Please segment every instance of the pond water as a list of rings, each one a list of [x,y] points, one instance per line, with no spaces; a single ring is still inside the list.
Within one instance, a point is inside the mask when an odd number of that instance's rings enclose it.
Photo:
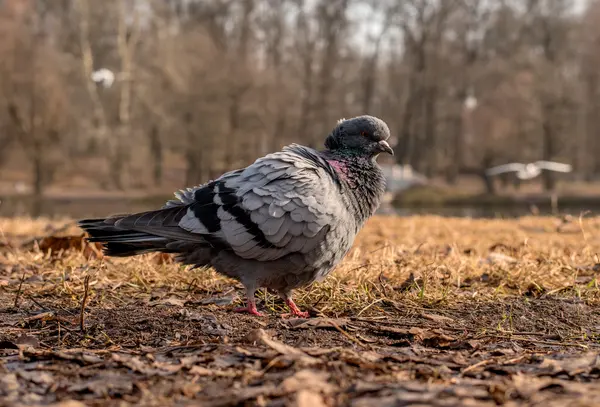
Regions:
[[[160,208],[169,197],[157,197],[141,199],[105,198],[88,198],[82,197],[74,198],[46,199],[37,205],[30,197],[18,197],[0,198],[0,217],[23,216],[30,216],[34,214],[36,205],[39,208],[39,215],[50,217],[68,217],[72,218],[101,217],[114,214],[138,212]],[[449,217],[494,218],[513,218],[532,214],[532,209],[528,204],[507,206],[471,205],[443,207],[444,206],[394,207],[384,204],[378,213],[385,214],[393,214],[401,216],[422,215],[428,214]],[[559,206],[559,213],[577,216],[583,212],[591,212],[591,215],[600,214],[600,205],[578,206]],[[537,213],[541,215],[551,215],[553,210],[548,206],[537,207]]]

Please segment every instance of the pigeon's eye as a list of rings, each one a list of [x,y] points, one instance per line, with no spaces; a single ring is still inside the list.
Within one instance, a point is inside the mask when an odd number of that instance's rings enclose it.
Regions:
[[[360,134],[365,137],[368,137],[368,133],[364,131],[360,131],[362,132]]]

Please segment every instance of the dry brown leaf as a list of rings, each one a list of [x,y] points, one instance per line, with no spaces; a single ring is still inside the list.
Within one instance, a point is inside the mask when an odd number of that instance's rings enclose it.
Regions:
[[[248,334],[246,338],[248,341],[257,342],[269,347],[279,353],[286,356],[292,357],[308,364],[318,363],[319,360],[307,354],[299,349],[270,338],[268,334],[263,329],[259,328]]]
[[[86,405],[78,401],[74,400],[65,400],[67,401],[63,401],[49,405],[49,407],[86,407]]]
[[[51,252],[53,256],[57,256],[63,252],[73,250],[80,251],[87,258],[102,258],[102,246],[99,242],[91,243],[87,242],[84,234],[77,236],[48,236],[41,239],[38,244],[40,250],[45,253]]]
[[[38,384],[43,385],[47,385],[47,386],[51,385],[56,381],[52,374],[42,371],[43,372],[35,371],[28,371],[22,370],[18,372],[18,376],[25,380]]]
[[[571,357],[560,359],[544,358],[540,366],[540,368],[545,370],[552,374],[566,373],[572,376],[589,372],[593,369],[600,369],[600,354],[595,352],[591,352],[577,357]]]
[[[336,326],[340,328],[346,327],[349,323],[349,319],[345,318],[313,318],[309,319],[291,319],[286,321],[285,325],[291,329],[335,329]]]
[[[295,401],[293,405],[296,407],[327,407],[321,395],[311,390],[304,389],[299,391],[296,395]]]
[[[453,323],[456,321],[455,320],[449,317],[435,314],[422,313],[421,315],[425,318],[433,321],[436,322],[442,323],[443,322]]]
[[[542,388],[547,386],[554,381],[550,378],[541,378],[533,376],[518,373],[513,375],[511,379],[514,386],[519,393],[523,398],[527,399],[536,393]]]
[[[69,391],[79,393],[92,393],[97,396],[104,397],[109,396],[113,397],[125,394],[130,394],[133,389],[133,377],[128,375],[112,372],[100,374],[89,380],[82,382],[73,384],[66,389]]]
[[[174,261],[172,255],[171,255],[167,253],[157,253],[154,257],[154,262],[158,265],[168,264],[172,264]]]
[[[186,300],[177,298],[170,297],[168,298],[164,298],[154,301],[151,302],[147,305],[151,306],[166,305],[181,307],[184,307]]]
[[[210,369],[197,365],[193,365],[189,371],[190,374],[200,376],[204,376],[227,377],[236,377],[236,374],[234,372],[222,371],[214,369]]]
[[[292,393],[307,389],[325,394],[333,393],[336,389],[336,387],[328,382],[330,376],[325,372],[305,369],[299,371],[292,376],[285,379],[281,384],[282,390],[287,393]]]
[[[409,332],[415,336],[417,340],[421,341],[425,346],[429,347],[444,348],[449,346],[457,339],[439,330],[432,330],[415,327],[409,329]]]
[[[86,407],[86,405],[78,401],[74,400],[65,400],[67,401],[63,401],[49,405],[49,407]]]
[[[24,334],[21,334],[15,341],[16,345],[20,348],[38,348],[40,344],[38,339],[36,337]]]
[[[510,265],[515,264],[519,261],[517,259],[511,256],[506,255],[502,253],[493,252],[488,255],[488,257],[479,261],[480,263],[493,265],[495,264],[504,265]]]
[[[98,363],[103,361],[103,359],[93,354],[82,352],[74,352],[70,353],[63,351],[34,350],[30,348],[23,351],[24,358],[25,357],[32,360],[50,360],[55,359],[73,361],[85,365]]]

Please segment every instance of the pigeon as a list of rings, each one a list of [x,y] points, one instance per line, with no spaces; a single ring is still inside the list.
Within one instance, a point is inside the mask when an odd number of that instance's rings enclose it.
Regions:
[[[91,73],[91,77],[92,81],[103,86],[104,88],[108,88],[112,87],[112,86],[115,81],[115,75],[110,69],[102,68]]]
[[[486,170],[486,175],[493,176],[510,172],[515,172],[518,179],[523,180],[527,180],[535,178],[541,174],[543,170],[567,173],[572,171],[572,165],[548,161],[537,161],[537,162],[525,164],[521,163],[511,163],[498,166]]]
[[[104,255],[125,257],[152,252],[173,253],[177,262],[196,267],[213,267],[218,273],[237,280],[245,287],[248,305],[234,310],[260,316],[254,297],[256,289],[265,288],[277,292],[292,312],[284,315],[306,318],[310,315],[300,310],[292,300],[292,291],[324,279],[349,251],[357,234],[367,220],[378,208],[385,189],[385,178],[376,160],[380,153],[394,154],[387,140],[391,136],[387,123],[375,117],[364,115],[340,120],[325,140],[325,149],[320,151],[296,144],[287,145],[280,151],[266,155],[245,168],[231,171],[206,184],[180,191],[159,210],[79,221],[79,226],[86,231],[90,242],[102,242]]]

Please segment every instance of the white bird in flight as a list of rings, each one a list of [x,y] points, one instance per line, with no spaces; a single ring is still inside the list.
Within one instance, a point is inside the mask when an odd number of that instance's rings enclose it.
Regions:
[[[525,164],[521,163],[511,163],[498,166],[491,168],[486,171],[486,175],[491,176],[502,174],[502,173],[515,172],[518,179],[525,180],[533,179],[541,174],[543,170],[567,173],[572,171],[572,165],[548,161],[537,161],[537,162]]]
[[[400,165],[396,164],[394,165],[381,165],[383,173],[386,179],[386,189],[390,192],[395,193],[403,191],[417,185],[425,185],[428,181],[426,177],[414,171],[411,165]]]
[[[91,78],[95,83],[100,84],[105,88],[110,88],[115,81],[115,74],[110,70],[106,68],[102,68],[91,73]]]

